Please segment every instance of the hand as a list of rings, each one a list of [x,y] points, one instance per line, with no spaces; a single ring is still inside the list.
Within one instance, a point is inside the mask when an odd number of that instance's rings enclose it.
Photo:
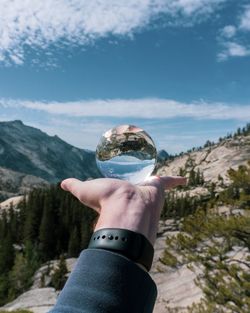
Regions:
[[[131,230],[142,234],[147,237],[152,244],[155,242],[161,211],[163,207],[165,197],[164,192],[174,187],[186,184],[186,178],[180,177],[164,177],[152,176],[146,181],[138,185],[133,185],[128,182],[116,179],[102,178],[83,182],[79,180],[71,178],[62,181],[61,186],[65,191],[69,191],[83,203],[96,211],[100,214],[99,218],[95,227],[95,231],[104,228],[121,228]]]

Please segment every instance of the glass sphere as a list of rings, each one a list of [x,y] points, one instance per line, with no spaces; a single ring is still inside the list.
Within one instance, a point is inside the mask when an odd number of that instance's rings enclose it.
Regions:
[[[156,163],[157,153],[155,145],[151,137],[142,129],[132,125],[121,125],[107,131],[102,136],[96,150],[96,162],[99,169],[105,177],[114,178],[128,181],[134,184],[142,182],[152,174]]]

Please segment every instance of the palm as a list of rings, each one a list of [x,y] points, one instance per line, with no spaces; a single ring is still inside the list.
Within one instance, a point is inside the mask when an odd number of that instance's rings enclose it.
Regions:
[[[164,190],[180,185],[185,184],[185,178],[179,177],[154,177],[139,185],[133,185],[125,181],[114,179],[103,178],[84,182],[74,179],[68,179],[62,182],[62,188],[70,192],[74,195],[84,204],[92,208],[98,212],[100,216],[96,225],[95,230],[103,228],[121,228],[128,229],[142,233],[153,243],[156,236],[158,222],[160,217],[160,213],[164,203]]]

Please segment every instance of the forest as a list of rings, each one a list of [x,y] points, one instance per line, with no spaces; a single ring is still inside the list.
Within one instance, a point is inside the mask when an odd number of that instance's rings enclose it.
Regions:
[[[32,277],[36,270],[44,263],[49,260],[62,258],[77,257],[82,249],[87,247],[93,228],[96,217],[96,213],[82,204],[71,195],[62,190],[59,185],[44,189],[36,189],[24,197],[23,201],[18,204],[17,208],[10,207],[8,212],[4,211],[1,213],[0,226],[0,306],[14,299],[30,287],[32,283]],[[59,284],[56,281],[54,285]]]

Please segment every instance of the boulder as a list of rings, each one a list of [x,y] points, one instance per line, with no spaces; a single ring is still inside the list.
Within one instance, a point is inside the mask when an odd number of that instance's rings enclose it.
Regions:
[[[0,310],[4,310],[9,311],[21,309],[27,309],[35,313],[46,313],[55,305],[58,294],[58,292],[56,292],[54,288],[40,288],[36,289],[33,289],[26,292],[19,296],[18,298],[2,307]]]

